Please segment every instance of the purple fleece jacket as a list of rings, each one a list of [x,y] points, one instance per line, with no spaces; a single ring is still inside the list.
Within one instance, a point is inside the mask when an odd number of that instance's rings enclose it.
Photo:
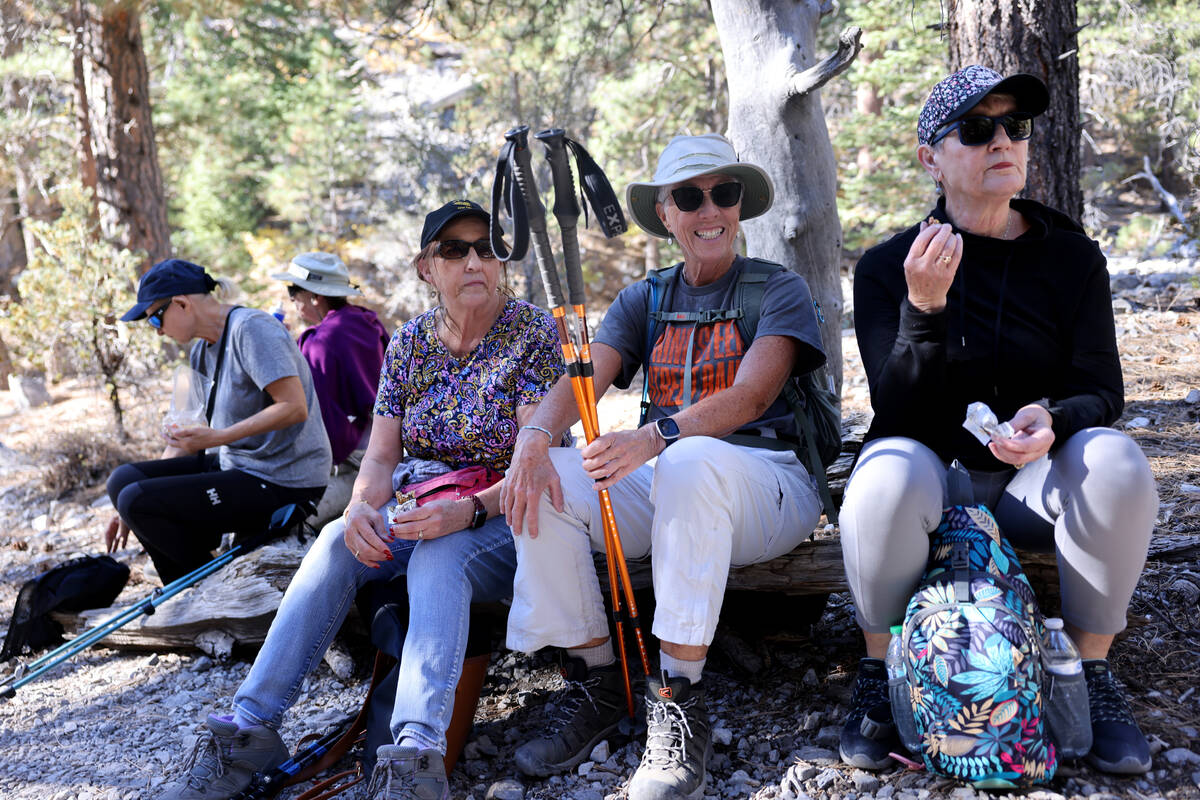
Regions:
[[[333,464],[339,464],[358,446],[371,420],[385,350],[390,337],[373,311],[354,305],[348,305],[327,314],[321,322],[301,333],[298,341],[300,349],[310,367],[325,427],[331,444]]]

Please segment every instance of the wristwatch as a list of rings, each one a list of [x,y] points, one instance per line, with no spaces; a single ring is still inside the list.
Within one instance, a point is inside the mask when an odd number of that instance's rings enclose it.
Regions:
[[[664,449],[676,441],[680,436],[680,430],[676,422],[670,417],[664,417],[655,421],[654,425],[659,435],[664,440]]]
[[[470,498],[474,508],[472,519],[468,528],[473,530],[482,527],[488,519],[488,513],[486,508],[480,499],[475,495],[471,495]]]

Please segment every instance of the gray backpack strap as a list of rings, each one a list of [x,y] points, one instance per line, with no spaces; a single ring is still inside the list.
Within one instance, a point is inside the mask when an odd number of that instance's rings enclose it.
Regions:
[[[839,524],[837,507],[833,500],[825,468],[816,445],[817,434],[811,419],[805,411],[805,400],[795,378],[789,378],[784,385],[784,394],[806,444],[807,466],[811,476],[816,480],[818,491],[828,522],[835,525]]]
[[[665,304],[666,291],[672,284],[682,265],[681,263],[670,267],[649,271],[646,279],[650,287],[647,311],[647,337],[642,366],[643,370],[643,388],[638,426],[640,428],[646,424],[651,405],[649,399],[649,370],[651,357],[659,322],[655,316]]]
[[[741,317],[737,324],[747,350],[752,345],[761,316],[761,307],[766,283],[773,273],[786,269],[782,265],[759,259],[748,258],[738,279],[733,300],[733,307],[741,312]]]

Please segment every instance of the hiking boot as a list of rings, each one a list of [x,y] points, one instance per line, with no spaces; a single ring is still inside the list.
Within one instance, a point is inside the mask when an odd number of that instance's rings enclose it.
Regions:
[[[588,670],[583,659],[565,656],[561,663],[561,673],[567,689],[559,698],[547,734],[524,744],[515,751],[514,759],[521,772],[530,776],[545,777],[571,769],[585,759],[596,745],[614,732],[627,710],[622,671],[619,663]]]
[[[393,745],[383,745],[376,750],[376,765],[372,773],[365,796],[369,800],[449,800],[449,786],[442,754],[434,749],[420,749]]]
[[[850,702],[851,708],[842,728],[839,745],[840,758],[847,764],[865,770],[881,770],[892,764],[889,752],[905,752],[894,725],[888,691],[887,675],[884,660],[875,658],[861,658]]]
[[[647,740],[641,762],[628,787],[629,800],[677,800],[699,798],[704,794],[707,762],[711,755],[711,725],[703,690],[682,677],[667,678],[661,681],[651,677],[648,681],[646,695],[647,717]]]
[[[255,726],[239,729],[235,722],[210,714],[184,768],[185,774],[172,786],[159,796],[159,800],[227,800],[247,788],[257,774],[267,772],[289,759],[289,752],[276,732],[264,726]]]
[[[1148,742],[1137,724],[1106,660],[1102,659],[1090,659],[1082,661],[1088,691],[1093,743],[1086,760],[1103,772],[1121,774],[1141,774],[1150,770],[1151,760]]]

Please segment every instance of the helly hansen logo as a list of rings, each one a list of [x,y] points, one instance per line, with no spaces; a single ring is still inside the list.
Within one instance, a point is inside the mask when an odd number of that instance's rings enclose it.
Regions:
[[[658,689],[658,694],[666,700],[673,700],[673,689],[669,686],[663,686]]]
[[[215,506],[220,504],[221,500],[217,491],[215,488],[208,488],[206,492],[211,505]]]
[[[695,339],[692,345],[692,396],[689,401],[694,404],[706,397],[727,388],[733,384],[745,347],[734,319],[695,327],[694,334],[691,324],[666,325],[651,354],[649,374],[649,399],[656,407],[667,409],[681,408],[684,404],[683,382],[689,339],[694,335]]]

